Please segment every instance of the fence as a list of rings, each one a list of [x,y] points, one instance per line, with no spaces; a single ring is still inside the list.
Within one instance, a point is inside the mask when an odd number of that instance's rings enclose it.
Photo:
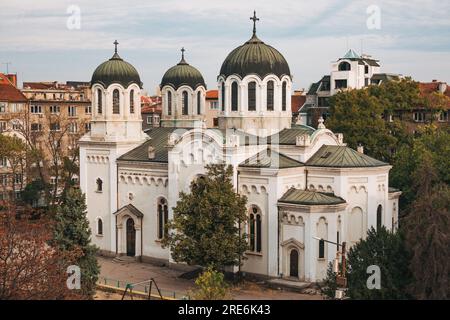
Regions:
[[[135,285],[128,281],[114,279],[103,277],[99,277],[97,283],[100,287],[104,287],[114,289],[118,289],[123,292],[128,286],[132,285],[132,291],[141,295],[148,295],[150,288],[150,284],[141,283]],[[159,288],[163,299],[168,300],[189,300],[190,298],[188,294],[170,290]],[[154,284],[152,287],[152,298],[161,299],[156,288]]]

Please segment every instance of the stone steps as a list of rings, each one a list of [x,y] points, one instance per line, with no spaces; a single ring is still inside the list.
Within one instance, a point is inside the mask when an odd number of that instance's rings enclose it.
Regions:
[[[301,293],[306,289],[310,288],[314,284],[310,282],[305,282],[289,280],[285,279],[272,279],[266,281],[266,285],[273,289],[282,289]]]
[[[127,263],[136,262],[136,261],[135,257],[125,256],[116,256],[112,261],[112,262],[117,263]]]

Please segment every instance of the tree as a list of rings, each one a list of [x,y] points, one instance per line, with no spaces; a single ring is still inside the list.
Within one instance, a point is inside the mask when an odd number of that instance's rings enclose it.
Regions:
[[[69,290],[66,284],[68,275],[66,271],[68,266],[73,264],[79,254],[76,250],[63,252],[48,244],[52,237],[50,221],[45,219],[33,220],[25,213],[19,216],[15,206],[8,204],[2,207],[0,214],[0,300],[32,300],[75,299],[83,298],[74,290]]]
[[[327,127],[333,131],[343,133],[346,141],[350,147],[355,149],[359,144],[363,145],[367,154],[378,159],[390,162],[393,152],[399,144],[408,143],[408,136],[405,127],[400,121],[396,120],[390,122],[385,120],[386,117],[393,114],[395,110],[409,110],[421,101],[417,83],[408,79],[404,79],[400,81],[389,81],[378,86],[372,85],[367,88],[351,90],[340,92],[330,98],[330,116],[326,122]]]
[[[410,289],[417,299],[450,299],[450,283],[449,279],[450,271],[450,215],[449,211],[450,205],[450,188],[448,184],[439,181],[439,174],[433,164],[431,153],[425,152],[417,169],[413,171],[414,187],[417,191],[417,198],[411,203],[403,220],[408,249],[412,252],[411,269],[414,279]]]
[[[177,262],[184,262],[190,265],[211,266],[217,270],[226,266],[239,265],[244,253],[247,249],[246,233],[240,233],[240,227],[246,220],[246,197],[235,193],[231,179],[233,171],[232,166],[218,165],[207,165],[207,175],[192,182],[190,187],[191,193],[180,192],[180,199],[174,209],[174,219],[168,223],[168,229],[172,232],[167,232],[163,244],[170,246],[173,259]]]
[[[401,233],[391,233],[383,225],[381,229],[376,231],[373,227],[368,231],[366,239],[362,240],[352,247],[350,249],[347,256],[347,296],[352,299],[361,299],[366,300],[377,299],[407,299],[411,298],[407,290],[412,280],[411,275],[408,268],[410,259],[409,253],[405,247],[404,239]],[[367,281],[370,275],[367,272],[367,268],[372,265],[379,266],[381,274],[381,289],[368,289],[367,285]],[[332,271],[331,263],[328,268],[327,275],[321,292],[332,298],[337,287],[336,282],[336,276]]]
[[[89,223],[86,217],[86,209],[85,198],[79,189],[71,188],[64,193],[61,198],[61,206],[57,211],[55,218],[56,223],[54,233],[54,242],[57,247],[64,252],[71,251],[77,249],[81,251],[81,256],[76,260],[76,264],[81,268],[81,278],[82,294],[88,297],[93,297],[97,280],[98,280],[99,268],[96,258],[97,249],[94,245],[90,244],[91,231],[89,227]]]
[[[412,140],[411,144],[401,146],[394,157],[393,162],[393,168],[390,174],[390,184],[403,191],[400,200],[401,207],[407,208],[420,193],[419,188],[422,184],[420,180],[418,181],[415,173],[423,162],[429,162],[436,171],[435,174],[436,179],[431,182],[433,186],[439,183],[450,184],[450,170],[447,169],[450,167],[450,146],[448,142],[450,139],[450,133],[449,129],[444,127],[438,128],[432,124],[421,128],[417,137]]]
[[[208,267],[195,281],[196,289],[191,293],[193,300],[226,300],[230,298],[230,295],[228,286],[224,279],[224,274],[216,271],[212,267]]]

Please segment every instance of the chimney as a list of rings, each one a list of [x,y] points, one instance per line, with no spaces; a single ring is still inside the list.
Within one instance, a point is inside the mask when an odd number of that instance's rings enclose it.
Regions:
[[[148,149],[148,159],[150,159],[150,160],[155,158],[155,148],[153,146],[149,146]]]
[[[358,152],[362,154],[364,154],[364,147],[360,144],[358,144],[357,149]]]
[[[15,74],[6,74],[6,76],[11,83],[17,88],[17,75]]]
[[[446,92],[447,88],[447,83],[443,82],[439,83],[439,92],[443,94]]]

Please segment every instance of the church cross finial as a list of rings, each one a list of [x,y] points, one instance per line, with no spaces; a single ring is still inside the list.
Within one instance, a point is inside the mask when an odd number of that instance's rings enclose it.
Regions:
[[[256,21],[258,21],[261,19],[257,18],[256,13],[256,11],[254,11],[254,13],[253,17],[250,17],[250,20],[253,20],[253,35],[256,35]]]
[[[117,40],[115,40],[113,44],[115,45],[115,52],[117,55],[117,48],[118,44],[119,44]]]
[[[182,54],[182,60],[184,60],[184,52],[186,51],[183,46],[181,50]]]

